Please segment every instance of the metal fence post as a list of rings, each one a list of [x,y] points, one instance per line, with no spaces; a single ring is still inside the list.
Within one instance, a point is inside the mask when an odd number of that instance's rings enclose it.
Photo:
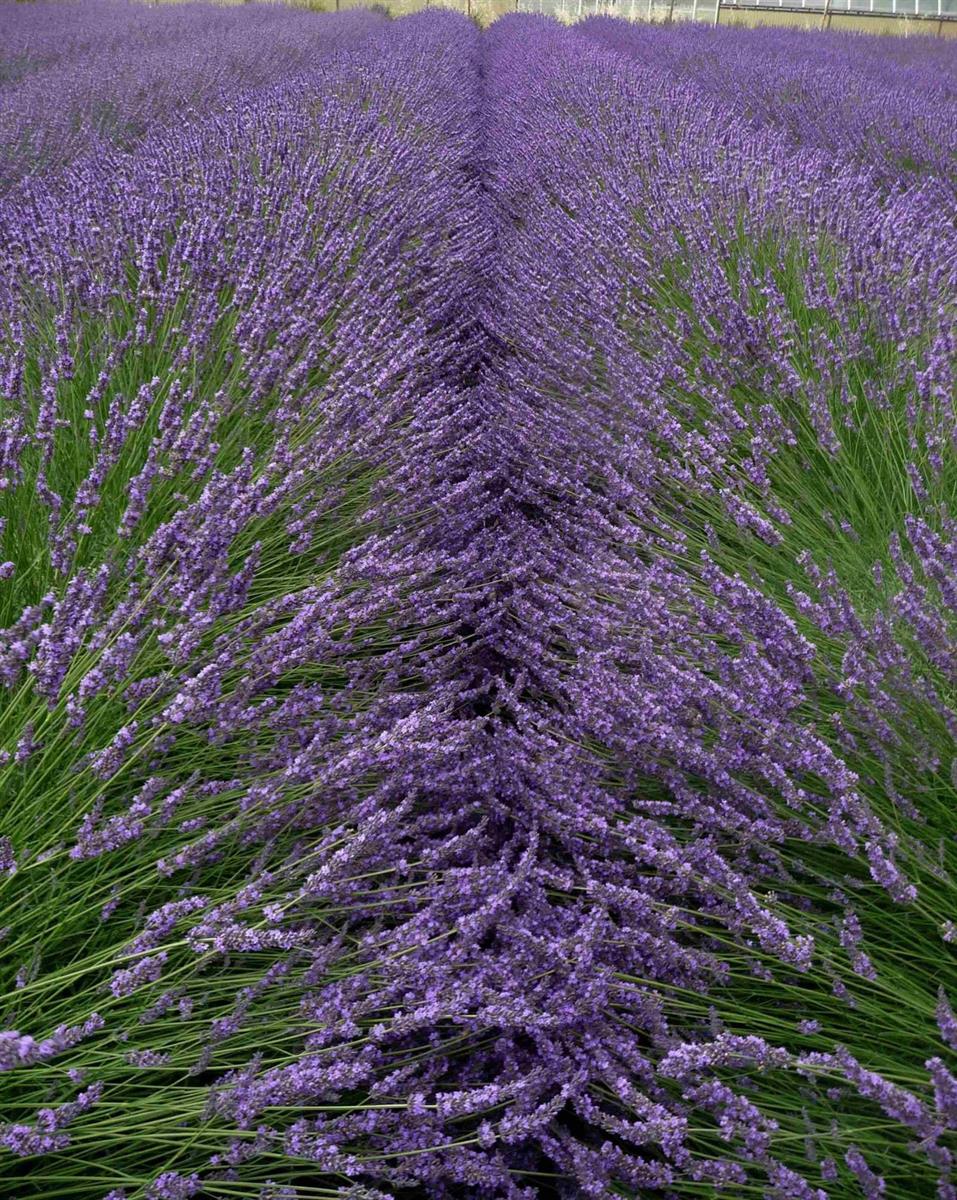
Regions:
[[[718,26],[720,21],[721,4],[721,0],[716,0],[714,17],[713,24],[714,28]]]

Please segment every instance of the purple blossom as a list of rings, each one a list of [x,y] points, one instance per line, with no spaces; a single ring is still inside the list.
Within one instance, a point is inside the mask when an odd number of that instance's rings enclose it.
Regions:
[[[857,1147],[851,1145],[845,1155],[845,1161],[859,1182],[866,1200],[877,1200],[886,1193],[886,1185],[884,1180],[873,1172]]]
[[[104,1027],[104,1019],[96,1012],[80,1024],[73,1026],[62,1024],[56,1027],[51,1035],[38,1041],[28,1035],[21,1035],[16,1031],[0,1031],[0,1071],[10,1070],[16,1067],[28,1065],[38,1061],[46,1061],[72,1048]]]
[[[194,1173],[188,1176],[174,1171],[168,1171],[161,1174],[146,1188],[146,1195],[149,1200],[187,1200],[200,1192],[201,1185],[199,1176]]]
[[[131,967],[117,970],[113,975],[109,983],[109,989],[113,996],[117,998],[128,996],[141,987],[154,982],[159,979],[168,957],[167,951],[161,951],[157,954],[142,958]]]
[[[957,1050],[957,1020],[945,990],[941,987],[938,991],[938,1001],[935,1015],[940,1033],[945,1043],[952,1049]]]
[[[928,1060],[925,1064],[930,1074],[934,1092],[936,1112],[949,1129],[957,1129],[957,1079],[947,1068],[944,1062],[938,1056]]]

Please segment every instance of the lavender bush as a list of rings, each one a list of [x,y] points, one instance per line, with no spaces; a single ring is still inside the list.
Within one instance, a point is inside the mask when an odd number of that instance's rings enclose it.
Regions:
[[[117,144],[129,148],[152,126],[227,105],[238,94],[296,73],[338,49],[355,43],[382,23],[382,18],[362,8],[335,18],[270,5],[236,8],[191,3],[151,8],[118,0],[85,0],[82,5],[4,3],[0,71],[0,195],[22,176],[49,171],[82,153]]]
[[[392,23],[370,14],[41,4],[2,7],[0,262],[0,1152],[8,1195],[106,1200],[683,1196],[950,1197],[957,1136],[954,787],[957,575],[955,365],[957,59],[949,49],[780,33],[636,29],[605,19],[567,30],[540,17],[507,17],[487,32],[440,11]],[[858,102],[827,106],[840,78]]]

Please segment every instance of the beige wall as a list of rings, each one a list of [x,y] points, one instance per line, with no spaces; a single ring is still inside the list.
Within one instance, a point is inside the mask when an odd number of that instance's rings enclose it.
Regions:
[[[469,14],[482,24],[489,24],[497,17],[515,10],[515,0],[441,0],[441,2],[433,3],[431,7],[449,8],[464,14]],[[420,11],[429,5],[426,0],[379,0],[394,17]],[[370,5],[374,0],[340,0],[341,9]],[[323,7],[328,8],[335,8],[335,0],[323,0]],[[528,0],[522,0],[522,4],[527,4]]]

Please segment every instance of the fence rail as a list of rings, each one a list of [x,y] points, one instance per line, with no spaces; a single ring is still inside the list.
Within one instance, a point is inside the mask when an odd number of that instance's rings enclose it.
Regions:
[[[957,22],[957,0],[515,0],[515,7],[520,11],[544,12],[573,20],[581,16],[596,13],[619,16],[635,20],[702,20],[713,19],[719,8],[722,13],[817,14],[824,16],[848,14],[864,17],[897,17],[915,20]]]
[[[930,21],[957,21],[957,4],[952,0],[799,0],[741,0],[721,0],[721,9],[732,11],[772,11],[794,13],[816,11],[826,14],[850,13],[864,17],[873,16],[880,17],[897,16]]]

